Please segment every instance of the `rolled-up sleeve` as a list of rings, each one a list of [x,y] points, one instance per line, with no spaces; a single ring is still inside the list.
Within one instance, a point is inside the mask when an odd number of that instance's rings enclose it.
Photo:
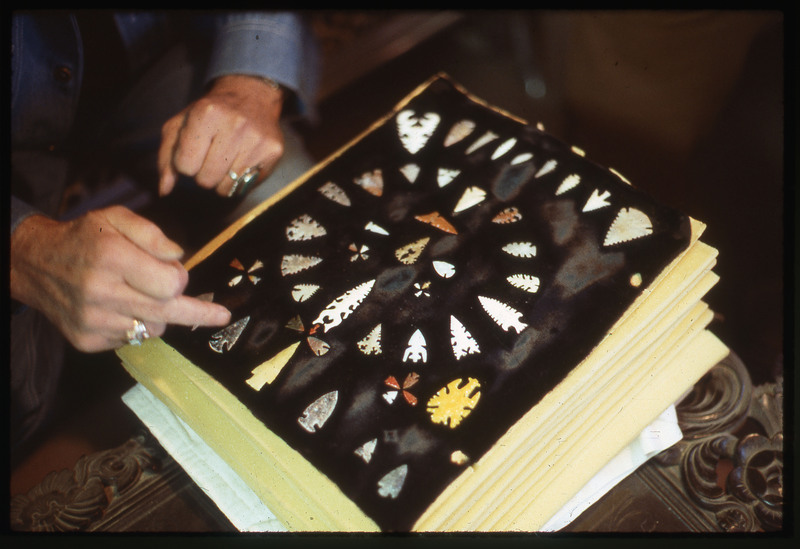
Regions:
[[[316,42],[308,24],[300,13],[288,12],[249,12],[227,15],[217,24],[216,35],[207,74],[208,81],[229,74],[246,74],[270,78],[291,91],[295,97],[295,106],[298,114],[310,115],[313,110],[319,75],[319,54]]]

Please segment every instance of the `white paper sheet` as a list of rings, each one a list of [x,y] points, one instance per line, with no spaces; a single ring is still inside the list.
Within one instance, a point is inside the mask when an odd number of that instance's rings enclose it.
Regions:
[[[183,421],[141,384],[137,384],[122,396],[122,400],[137,415],[163,447],[212,500],[238,530],[244,532],[278,532],[286,530],[269,509],[232,469]]]

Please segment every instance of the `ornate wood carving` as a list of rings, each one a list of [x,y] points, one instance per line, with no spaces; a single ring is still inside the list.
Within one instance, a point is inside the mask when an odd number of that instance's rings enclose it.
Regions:
[[[234,528],[210,500],[147,431],[133,437],[119,447],[80,458],[72,470],[55,471],[47,475],[42,482],[27,493],[13,498],[10,507],[10,529],[18,531],[39,532],[110,531],[230,531]]]
[[[724,361],[696,386],[692,394],[678,408],[685,437],[680,444],[682,452],[679,466],[687,493],[702,509],[712,512],[720,529],[729,532],[773,531],[782,529],[783,480],[782,379],[771,385],[751,389],[747,372],[738,358]]]
[[[93,521],[101,518],[112,500],[122,495],[139,480],[144,470],[156,471],[158,463],[143,446],[143,436],[131,439],[119,447],[79,459],[72,470],[63,470],[48,474],[41,483],[26,494],[12,498],[10,509],[11,529],[23,531],[64,532],[86,530]]]
[[[748,372],[736,355],[732,354],[711,370],[676,407],[684,438],[677,444],[650,460],[566,528],[571,531],[752,532],[781,530],[783,522],[783,380],[753,388]]]

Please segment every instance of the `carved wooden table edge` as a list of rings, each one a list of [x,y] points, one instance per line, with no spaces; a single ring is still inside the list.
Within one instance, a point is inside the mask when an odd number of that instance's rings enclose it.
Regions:
[[[10,529],[21,532],[126,532],[191,531],[219,532],[236,531],[233,526],[208,497],[160,445],[143,425],[140,432],[118,447],[80,458],[71,471],[67,469],[52,472],[26,494],[12,498],[10,506]]]
[[[637,469],[562,531],[573,532],[780,532],[783,525],[783,380],[753,388],[747,369],[735,354],[731,354],[702,378],[676,408],[684,438]],[[102,531],[182,531],[231,532],[235,528],[149,433],[144,430],[116,448],[81,458],[72,469],[49,473],[37,487],[11,500],[10,521],[11,530],[29,532]]]
[[[749,373],[737,355],[731,353],[702,378],[676,406],[678,421],[684,436],[682,440],[645,463],[563,530],[574,532],[675,532],[731,533],[776,532],[783,530],[783,378],[778,378],[775,382],[753,387]]]

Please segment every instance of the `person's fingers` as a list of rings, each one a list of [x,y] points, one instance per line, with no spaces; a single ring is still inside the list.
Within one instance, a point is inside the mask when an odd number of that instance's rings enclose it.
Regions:
[[[142,311],[141,316],[147,319],[154,319],[163,323],[187,326],[223,326],[230,322],[231,312],[222,305],[187,296],[181,296],[159,304],[153,309],[149,311]]]
[[[219,195],[228,196],[236,181],[248,171],[258,166],[262,160],[263,142],[268,138],[249,121],[234,111],[222,108],[213,111],[216,116],[208,121],[208,125],[216,125],[218,129],[208,149],[202,165],[194,178],[199,185],[206,188],[214,188]]]
[[[178,262],[167,263],[154,260],[146,254],[134,252],[120,262],[123,280],[134,290],[157,301],[161,301],[173,298],[181,294],[188,283],[188,274],[183,265]]]
[[[165,236],[156,225],[124,208],[111,208],[106,213],[110,222],[118,231],[135,245],[119,254],[115,265],[122,273],[123,279],[130,287],[130,292],[120,288],[120,299],[130,305],[121,309],[128,309],[133,315],[147,320],[169,324],[202,325],[219,325],[228,321],[230,314],[226,308],[220,305],[180,295],[188,281],[188,274],[184,267],[174,258],[178,256],[179,247]],[[135,296],[136,291],[143,296]]]
[[[123,314],[107,308],[95,307],[84,311],[81,323],[70,327],[63,333],[75,348],[83,352],[98,352],[117,348],[124,344],[128,343],[135,325],[134,316]],[[148,335],[157,336],[163,334],[165,324],[158,322],[150,322],[145,325],[147,329]]]
[[[126,285],[111,290],[106,298],[98,300],[96,304],[85,309],[79,322],[68,336],[76,347],[86,352],[103,350],[119,347],[121,343],[127,343],[136,321],[144,323],[150,337],[158,337],[162,335],[169,324],[192,326],[224,326],[230,322],[231,313],[222,305],[187,296],[180,296],[166,300],[156,300],[141,293]]]
[[[255,169],[256,175],[260,180],[261,169],[256,160],[250,160],[251,155],[244,153],[236,157],[230,167],[225,173],[218,185],[216,187],[216,192],[221,196],[233,196],[241,183],[241,179],[249,175]]]
[[[172,152],[172,164],[177,173],[193,177],[202,188],[213,188],[218,181],[211,182],[197,180],[197,175],[200,171],[213,141],[219,130],[219,123],[216,119],[217,114],[212,106],[198,102],[191,107],[187,112],[184,123],[179,132],[175,146]]]
[[[167,196],[174,188],[177,178],[177,173],[173,165],[173,157],[179,134],[185,119],[185,114],[181,113],[167,121],[162,128],[162,134],[161,143],[158,152],[157,163],[159,174],[159,196]]]
[[[241,151],[243,147],[240,137],[230,130],[226,130],[217,134],[210,145],[201,167],[195,176],[198,185],[209,189],[214,188],[218,194],[226,194],[227,190],[232,186],[245,169],[241,167]]]
[[[110,207],[103,212],[111,229],[116,229],[121,238],[108,240],[103,244],[107,250],[99,254],[108,270],[129,285],[136,291],[158,300],[164,300],[180,295],[188,281],[188,274],[177,258],[183,255],[182,249],[175,243],[166,237],[155,224],[122,207]]]
[[[134,326],[134,319],[145,323],[151,336],[161,336],[167,324],[175,324],[191,326],[222,326],[230,321],[230,312],[222,305],[183,295],[166,299],[156,299],[150,296],[152,292],[144,293],[127,284],[116,284],[98,290],[94,297],[92,306],[87,307],[79,327],[81,333],[101,336],[111,341],[116,341]]]
[[[147,253],[162,261],[173,261],[178,260],[183,256],[184,252],[180,246],[165,235],[157,225],[122,206],[116,206],[105,209],[106,220],[120,233]]]
[[[239,185],[246,184],[248,188],[261,182],[269,176],[282,156],[284,149],[283,136],[280,132],[278,135],[271,135],[266,137],[259,135],[251,138],[239,147],[239,153],[232,163],[232,168],[224,179],[217,187],[217,193],[223,196],[230,196],[242,190]],[[245,182],[233,180],[233,174],[238,175],[237,179],[247,175],[251,175],[256,178]]]
[[[270,175],[283,153],[283,134],[280,127],[283,92],[265,84],[261,79],[245,75],[229,75],[217,79],[206,95],[193,103],[178,116],[168,122],[162,130],[162,146],[159,157],[160,181],[160,193],[165,194],[171,191],[179,174],[192,177],[201,188],[214,189],[221,196],[230,196],[236,188],[236,180],[249,169],[259,168],[258,182]]]

